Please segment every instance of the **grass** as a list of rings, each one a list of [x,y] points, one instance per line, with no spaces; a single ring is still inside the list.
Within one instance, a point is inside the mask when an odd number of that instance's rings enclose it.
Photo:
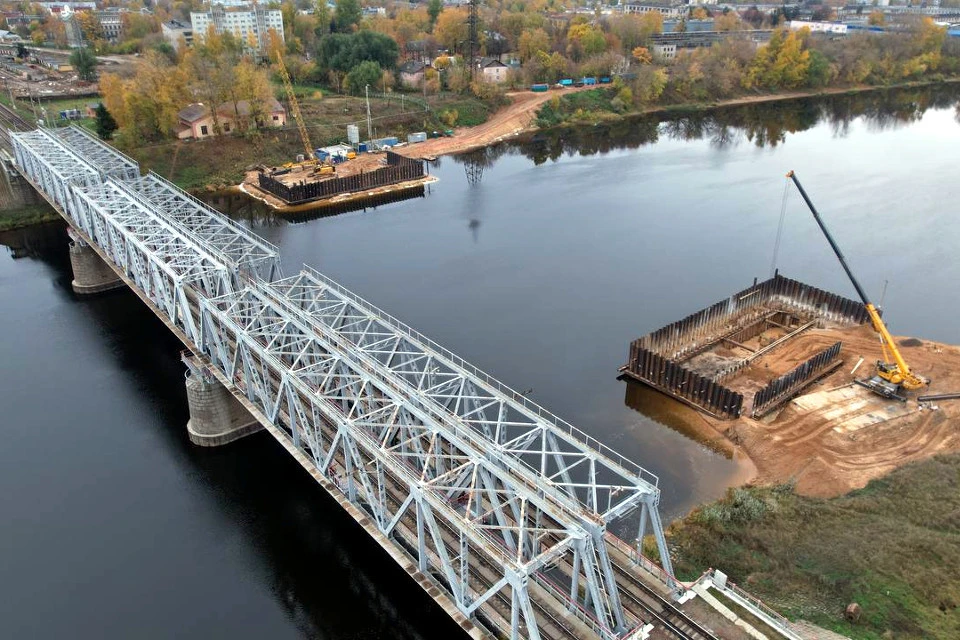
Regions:
[[[282,130],[269,129],[246,135],[231,135],[206,140],[168,141],[125,151],[140,163],[143,168],[155,171],[185,189],[220,188],[240,182],[246,170],[255,165],[278,166],[293,159],[304,150],[298,131],[292,121]],[[437,115],[447,109],[456,109],[459,115],[458,126],[465,122],[480,124],[490,114],[480,100],[456,98],[431,99],[431,112],[425,112],[418,106],[412,106],[397,94],[389,99],[370,98],[374,137],[397,136],[403,141],[410,132],[441,130],[448,128]],[[362,140],[366,138],[366,104],[363,98],[331,95],[320,99],[304,99],[300,105],[313,147],[327,146],[347,140],[346,126],[351,123],[359,125]]]
[[[856,639],[870,640],[886,638],[954,640],[960,636],[960,574],[960,454],[941,456],[905,467],[850,494],[830,500],[797,496],[789,486],[734,489],[721,501],[701,507],[671,528],[670,541],[675,551],[678,576],[692,579],[708,567],[720,568],[737,582],[792,618],[802,618]],[[858,624],[847,622],[842,613],[850,602],[858,602],[864,611]]]
[[[539,127],[546,128],[564,123],[572,123],[591,124],[616,117],[614,107],[611,101],[615,95],[615,91],[607,86],[597,89],[573,93],[556,93],[552,99],[543,105],[537,114],[537,122]]]
[[[14,209],[0,210],[0,231],[6,231],[41,223],[56,221],[61,219],[59,215],[49,206],[45,204],[38,204]]]

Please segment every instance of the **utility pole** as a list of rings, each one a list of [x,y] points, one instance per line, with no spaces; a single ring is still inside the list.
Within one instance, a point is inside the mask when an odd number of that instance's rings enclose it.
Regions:
[[[369,85],[365,85],[366,105],[367,128],[368,130],[368,139],[373,140],[372,123],[369,98]]]

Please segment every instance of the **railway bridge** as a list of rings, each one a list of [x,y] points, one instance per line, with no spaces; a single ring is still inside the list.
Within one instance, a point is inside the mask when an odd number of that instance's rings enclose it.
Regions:
[[[673,604],[677,592],[658,510],[660,491],[656,477],[311,268],[284,277],[278,249],[155,174],[142,175],[137,163],[80,128],[7,132],[17,169],[70,224],[74,287],[81,294],[127,285],[185,344],[191,440],[202,445],[220,445],[262,428],[268,431],[472,638],[616,640],[655,637],[709,639],[717,636]],[[655,536],[661,567],[641,556],[638,542],[647,534]],[[626,522],[635,538],[630,544],[614,535]]]

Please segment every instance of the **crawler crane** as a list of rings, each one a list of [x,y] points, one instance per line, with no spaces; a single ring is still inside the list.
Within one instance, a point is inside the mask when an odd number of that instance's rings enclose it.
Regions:
[[[849,267],[844,256],[794,172],[790,171],[786,174],[794,183],[861,299],[870,318],[873,328],[879,335],[884,359],[877,361],[875,375],[868,379],[855,382],[886,398],[906,401],[903,390],[913,391],[922,388],[930,383],[928,379],[913,373],[901,354],[874,304],[870,301]],[[893,362],[889,361],[892,354]]]

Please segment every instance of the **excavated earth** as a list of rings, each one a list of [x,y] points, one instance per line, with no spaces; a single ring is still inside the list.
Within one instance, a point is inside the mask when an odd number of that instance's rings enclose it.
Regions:
[[[840,340],[842,365],[775,412],[757,420],[748,417],[749,402],[745,402],[744,416],[735,420],[715,419],[687,407],[675,406],[674,415],[706,439],[720,434],[752,460],[757,470],[756,482],[795,482],[799,494],[827,497],[838,495],[860,487],[900,466],[943,452],[960,450],[960,399],[921,404],[916,401],[918,395],[960,392],[960,347],[909,338],[896,338],[898,346],[912,370],[932,380],[928,388],[908,393],[907,403],[885,399],[853,383],[854,378],[868,377],[881,354],[877,336],[868,325],[851,328],[812,329],[762,357],[724,384],[752,398],[753,393],[773,377],[785,373],[819,351]],[[713,351],[714,357],[738,357],[735,347],[730,353]],[[855,374],[850,373],[862,355],[864,361]]]

